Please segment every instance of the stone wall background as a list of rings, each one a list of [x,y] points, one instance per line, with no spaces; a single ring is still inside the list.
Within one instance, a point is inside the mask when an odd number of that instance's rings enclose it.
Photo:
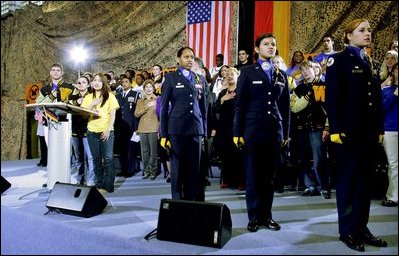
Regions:
[[[372,57],[381,62],[392,40],[398,40],[398,3],[393,1],[314,1],[310,2],[298,1],[291,1],[291,26],[290,37],[291,45],[289,58],[292,58],[293,52],[297,50],[301,50],[305,53],[313,53],[320,52],[322,48],[322,39],[323,35],[332,35],[335,39],[334,50],[342,50],[344,46],[342,41],[345,27],[352,20],[358,18],[363,18],[368,19],[373,30],[372,39]]]
[[[92,72],[114,70],[116,74],[124,73],[128,66],[136,69],[147,68],[156,63],[169,67],[175,66],[175,56],[178,49],[186,44],[185,33],[186,1],[167,2],[163,1],[112,1],[108,2],[94,1],[47,1],[41,6],[29,5],[22,9],[16,11],[14,15],[1,20],[1,160],[25,159],[27,154],[27,124],[25,108],[25,84],[40,82],[48,79],[49,68],[53,62],[60,62],[64,65],[65,81],[76,81],[78,69]],[[335,49],[340,50],[343,45],[339,42],[342,36],[343,27],[352,19],[361,17],[368,18],[374,30],[372,52],[374,58],[381,60],[391,41],[397,38],[397,18],[398,4],[393,1],[349,1],[345,2],[325,1],[310,2],[292,1],[291,8],[290,57],[295,50],[301,50],[307,53],[318,52],[321,48],[321,39],[324,34],[331,34],[336,38]],[[73,42],[79,43],[84,41],[91,52],[89,63],[84,66],[76,66],[69,58],[69,51]],[[231,63],[235,64],[236,60],[238,2],[234,2],[233,9],[232,46]]]

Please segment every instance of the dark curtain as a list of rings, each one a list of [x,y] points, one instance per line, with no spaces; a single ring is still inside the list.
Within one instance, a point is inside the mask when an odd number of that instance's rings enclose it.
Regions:
[[[248,59],[251,64],[253,62],[254,46],[254,40],[253,42],[254,34],[254,22],[255,4],[255,0],[239,0],[239,13],[238,36],[238,50],[245,49],[250,55]],[[238,58],[236,62],[238,64]]]

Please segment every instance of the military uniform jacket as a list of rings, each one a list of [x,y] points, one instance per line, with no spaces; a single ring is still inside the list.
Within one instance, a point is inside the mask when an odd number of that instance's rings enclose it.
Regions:
[[[127,123],[132,131],[136,130],[138,126],[138,121],[134,114],[136,107],[137,102],[141,97],[141,93],[137,91],[133,91],[132,88],[124,98],[123,97],[123,90],[116,94],[116,98],[120,106],[120,107],[116,112],[116,119],[118,123],[123,122]]]
[[[190,71],[193,78],[191,83],[186,79],[179,69],[176,72],[169,73],[165,76],[165,80],[162,87],[161,108],[161,113],[160,117],[161,125],[161,137],[167,137],[171,134],[176,135],[206,135],[207,131],[206,98],[204,90],[207,85],[204,77],[200,75],[196,75]],[[195,87],[195,84],[202,84],[203,88],[200,95],[200,90]],[[170,102],[170,111],[168,111],[169,107]]]
[[[383,134],[383,118],[382,109],[381,90],[380,86],[377,82],[376,76],[372,71],[368,63],[363,61],[355,50],[347,47],[341,52],[337,53],[330,57],[327,63],[326,82],[326,104],[331,134],[341,133],[345,133],[348,140],[360,141],[370,138],[378,138],[377,134]]]
[[[272,81],[269,80],[259,64],[257,63],[240,68],[240,76],[238,77],[233,132],[234,137],[244,137],[245,140],[250,139],[254,141],[267,140],[272,136],[274,137],[276,131],[279,140],[288,139],[289,123],[290,107],[289,109],[290,97],[287,75],[284,71],[274,68],[272,75]],[[277,122],[277,127],[270,126]]]

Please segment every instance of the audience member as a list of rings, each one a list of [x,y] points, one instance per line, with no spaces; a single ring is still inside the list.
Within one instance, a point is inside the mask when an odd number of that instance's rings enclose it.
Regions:
[[[123,78],[122,83],[123,90],[116,94],[116,99],[120,107],[116,112],[115,129],[115,139],[117,146],[116,152],[119,156],[121,169],[120,173],[116,174],[118,176],[130,177],[140,170],[140,164],[137,156],[140,156],[140,142],[131,140],[133,133],[137,130],[138,124],[138,119],[134,115],[138,99],[142,97],[140,92],[133,90],[131,86],[131,78]]]
[[[390,50],[386,52],[384,60],[382,64],[381,65],[379,72],[379,77],[381,85],[381,87],[384,87],[388,85],[391,85],[391,81],[393,77],[392,66],[393,68],[394,63],[398,63],[398,52],[393,50]]]
[[[387,158],[388,162],[388,173],[389,183],[388,188],[386,194],[386,198],[383,200],[382,205],[388,207],[398,206],[398,61],[392,67],[392,71],[393,75],[392,77],[391,84],[386,86],[382,90],[382,94],[384,117],[384,139],[383,143]]]
[[[313,67],[313,62],[309,61],[305,61],[300,64],[300,69],[304,78],[301,83],[297,85],[292,95],[290,105],[293,113],[292,117],[295,121],[297,138],[300,168],[304,174],[304,181],[305,189],[302,194],[304,196],[312,196],[321,194],[323,198],[328,199],[331,197],[331,191],[329,185],[329,175],[327,174],[326,163],[327,159],[325,143],[329,137],[329,128],[324,98],[325,83],[317,79]],[[311,151],[311,155],[307,154]]]
[[[299,64],[303,62],[305,59],[304,55],[302,51],[295,51],[291,60],[290,66],[288,68],[286,72],[286,73],[288,76],[292,76],[295,80],[296,84],[298,84],[302,81],[303,77],[302,74],[299,69]]]
[[[157,158],[158,152],[158,138],[159,122],[156,115],[156,102],[157,96],[154,94],[155,88],[153,80],[149,79],[143,82],[144,90],[144,97],[137,101],[137,106],[134,112],[135,117],[139,120],[137,132],[140,136],[141,156],[143,164],[144,172],[143,180],[149,178],[153,181],[156,177],[158,166]]]
[[[87,129],[88,129],[87,137],[93,158],[95,181],[95,186],[103,193],[107,192],[111,193],[114,192],[115,172],[113,162],[113,154],[114,133],[113,129],[115,118],[115,113],[119,106],[118,102],[113,94],[109,92],[107,78],[101,73],[99,73],[94,76],[92,83],[93,93],[85,97],[81,105],[81,106],[90,110],[94,110],[96,114],[89,117]]]
[[[216,134],[215,139],[218,143],[222,162],[221,169],[222,183],[219,188],[234,188],[240,191],[245,190],[245,177],[242,151],[237,148],[232,140],[233,136],[234,105],[236,101],[236,95],[237,79],[240,72],[235,68],[231,67],[227,69],[226,81],[227,79],[227,88],[223,89],[220,93],[216,103],[217,112],[219,113],[219,119],[217,122]]]
[[[321,67],[321,71],[322,71],[320,75],[322,81],[326,80],[325,79],[325,76],[327,60],[331,55],[335,53],[334,48],[334,40],[332,36],[329,35],[323,36],[322,40],[323,42],[323,47],[322,52],[315,56],[313,61],[319,63]]]
[[[238,71],[242,66],[250,65],[251,64],[248,59],[249,57],[249,55],[246,50],[242,49],[240,51],[239,49],[238,56],[239,60],[237,64],[236,63],[235,67]]]
[[[224,63],[224,55],[222,54],[217,54],[216,57],[216,66],[215,66],[210,69],[210,73],[213,81],[217,78],[218,75],[220,70]]]
[[[95,183],[95,176],[93,168],[93,160],[87,138],[87,127],[88,119],[80,115],[72,115],[72,143],[73,153],[75,158],[75,162],[74,167],[71,171],[71,182],[78,184],[84,184],[92,187]],[[69,103],[76,106],[81,106],[83,100],[87,95],[91,93],[91,87],[89,87],[90,82],[88,76],[82,76],[78,78],[75,91],[69,96]]]

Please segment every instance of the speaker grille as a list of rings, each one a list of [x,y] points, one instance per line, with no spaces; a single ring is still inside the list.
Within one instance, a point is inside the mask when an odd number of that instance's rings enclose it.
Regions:
[[[157,234],[157,239],[177,242],[200,245],[221,248],[231,238],[232,226],[230,212],[227,206],[223,204],[216,203],[196,202],[181,200],[161,199],[160,210],[158,219]]]

